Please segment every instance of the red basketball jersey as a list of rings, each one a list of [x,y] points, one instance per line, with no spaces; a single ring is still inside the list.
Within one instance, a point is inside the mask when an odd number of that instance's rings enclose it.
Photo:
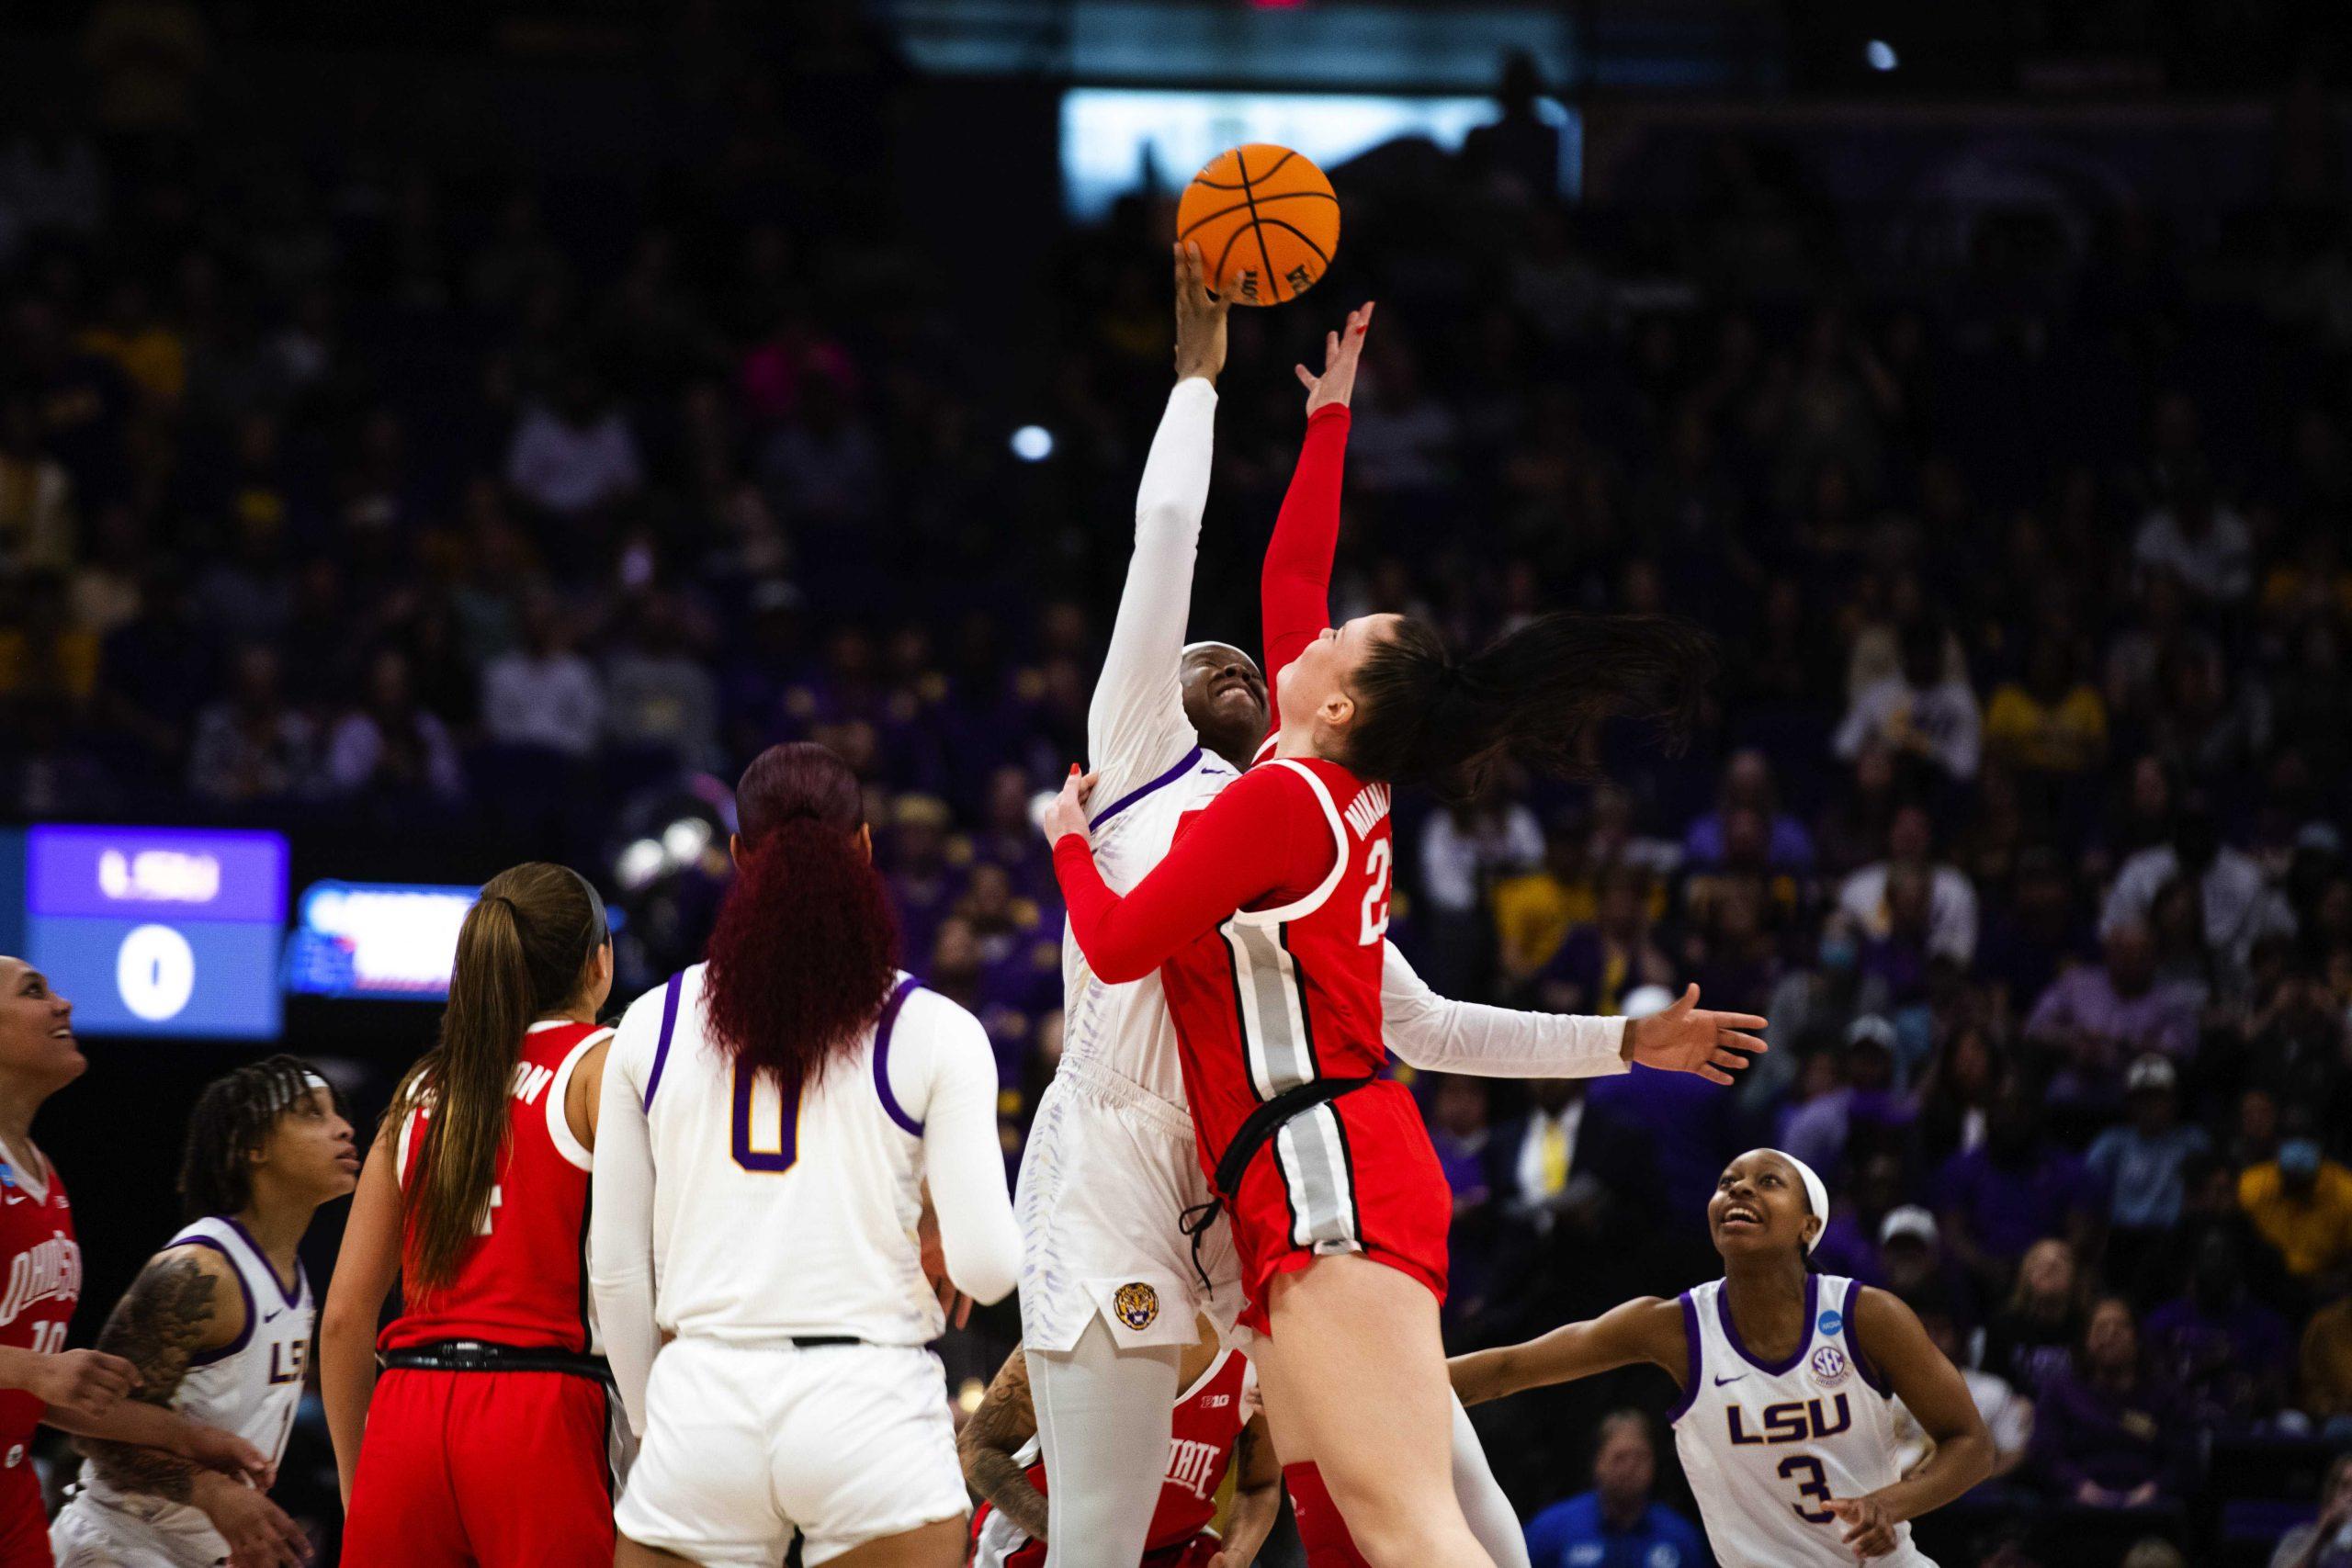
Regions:
[[[1279,759],[1258,764],[1250,777],[1272,772],[1294,774],[1298,808],[1324,822],[1337,855],[1322,884],[1287,903],[1239,912],[1175,953],[1160,968],[1165,993],[1182,1049],[1185,1083],[1206,1169],[1212,1169],[1240,1125],[1259,1104],[1313,1078],[1373,1077],[1385,1066],[1381,986],[1394,859],[1387,785],[1363,783],[1340,764],[1318,759]],[[1199,813],[1178,824],[1179,841]]]
[[[1247,1419],[1244,1396],[1250,1369],[1243,1354],[1224,1349],[1192,1387],[1181,1393],[1173,1407],[1169,1461],[1146,1545],[1147,1552],[1162,1552],[1188,1544],[1214,1521],[1216,1495]],[[1045,1546],[1019,1535],[1007,1520],[994,1519],[994,1510],[984,1503],[974,1519],[975,1562],[981,1568],[1028,1568],[1044,1561]],[[1027,1461],[1027,1477],[1042,1495],[1047,1492],[1048,1479],[1034,1437],[1016,1457]]]
[[[67,1329],[82,1288],[82,1259],[62,1181],[53,1167],[48,1167],[45,1187],[26,1171],[0,1163],[0,1256],[6,1258],[5,1291],[0,1296],[0,1345],[49,1354],[64,1348]],[[45,1411],[44,1402],[24,1390],[0,1390],[0,1470],[16,1470],[27,1462],[30,1440]]]
[[[571,1134],[564,1111],[567,1089],[581,1055],[612,1032],[595,1024],[553,1021],[532,1025],[522,1045],[508,1103],[509,1127],[484,1227],[461,1257],[456,1276],[443,1288],[410,1293],[401,1314],[382,1330],[379,1348],[386,1350],[447,1340],[475,1340],[514,1347],[591,1350],[585,1245],[589,1209],[591,1156]],[[429,1131],[429,1111],[413,1112],[398,1137],[398,1175],[405,1189]]]

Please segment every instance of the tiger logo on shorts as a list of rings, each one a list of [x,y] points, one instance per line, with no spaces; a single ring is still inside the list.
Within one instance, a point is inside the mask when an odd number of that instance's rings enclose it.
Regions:
[[[1114,1297],[1114,1309],[1118,1320],[1132,1330],[1140,1331],[1148,1327],[1156,1321],[1160,1310],[1156,1288],[1147,1282],[1133,1281],[1119,1287]]]

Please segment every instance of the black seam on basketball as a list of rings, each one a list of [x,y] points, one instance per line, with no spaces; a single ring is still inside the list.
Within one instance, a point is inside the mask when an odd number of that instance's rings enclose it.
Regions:
[[[1255,220],[1257,227],[1261,231],[1267,227],[1280,228],[1291,233],[1316,254],[1318,259],[1327,268],[1330,264],[1330,257],[1307,236],[1295,226],[1278,219],[1268,218]],[[1261,231],[1261,245],[1262,251],[1263,243]],[[1270,258],[1268,264],[1271,270]]]
[[[1244,200],[1199,217],[1181,230],[1177,237],[1180,242],[1187,238],[1204,225],[1251,207],[1252,200]],[[1253,198],[1257,205],[1270,205],[1291,199],[1322,199],[1337,205],[1337,198],[1332,193],[1314,191],[1299,191]]]
[[[1257,177],[1261,181],[1270,178],[1291,160],[1297,155],[1295,150],[1285,149],[1274,165]]]
[[[1220,283],[1224,279],[1226,266],[1231,251],[1246,231],[1241,227],[1237,227],[1228,236],[1214,267],[1210,269],[1210,276]]]
[[[1180,242],[1186,239],[1204,224],[1245,209],[1248,205],[1246,200],[1201,216],[1181,230],[1177,237]]]
[[[1227,190],[1236,190],[1243,188],[1242,185],[1238,183],[1213,181],[1204,175],[1195,177],[1190,184],[1206,188]]]
[[[1237,168],[1244,183],[1243,190],[1244,197],[1251,211],[1251,231],[1257,238],[1262,262],[1265,267],[1270,292],[1279,288],[1280,280],[1272,265],[1271,254],[1265,244],[1262,231],[1259,230],[1255,200],[1250,190],[1250,177],[1240,151],[1237,149],[1235,154]]]

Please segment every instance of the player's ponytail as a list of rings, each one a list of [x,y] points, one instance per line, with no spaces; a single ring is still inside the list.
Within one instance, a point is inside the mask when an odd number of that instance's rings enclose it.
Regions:
[[[481,1232],[508,1127],[508,1104],[523,1040],[532,1021],[561,1009],[581,993],[592,959],[608,939],[601,902],[582,877],[561,865],[532,862],[505,871],[487,883],[461,926],[438,1043],[413,1066],[396,1091],[387,1118],[397,1138],[413,1111],[426,1111],[428,1125],[402,1194],[407,1244],[402,1263],[413,1291],[446,1285],[457,1273],[464,1248]]]
[[[1406,616],[1363,659],[1351,682],[1356,706],[1340,761],[1364,778],[1419,785],[1452,801],[1477,795],[1501,761],[1510,757],[1556,775],[1589,773],[1588,744],[1603,720],[1619,715],[1650,719],[1674,742],[1687,734],[1714,667],[1712,640],[1689,621],[1657,615],[1593,615],[1561,613],[1538,617],[1465,659],[1457,659],[1434,626]]]
[[[787,1084],[813,1087],[875,1021],[896,979],[898,932],[881,875],[872,864],[859,781],[844,761],[822,745],[797,743],[771,747],[752,763],[738,785],[737,876],[721,905],[708,945],[704,993],[710,1039],[739,1064]]]

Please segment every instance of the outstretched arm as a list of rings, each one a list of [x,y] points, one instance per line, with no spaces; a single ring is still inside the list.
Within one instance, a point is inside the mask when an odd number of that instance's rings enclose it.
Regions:
[[[1175,254],[1177,385],[1171,393],[1145,465],[1137,498],[1135,545],[1103,666],[1088,713],[1088,755],[1113,799],[1158,774],[1196,742],[1182,705],[1180,670],[1202,520],[1211,478],[1217,376],[1225,359],[1227,303],[1208,294],[1198,245],[1184,245]]]
[[[1668,1010],[1638,1020],[1521,1011],[1438,997],[1392,943],[1385,951],[1383,976],[1384,1035],[1394,1055],[1416,1068],[1485,1077],[1570,1078],[1622,1074],[1636,1063],[1657,1069],[1689,1072],[1725,1085],[1768,1045],[1741,1031],[1764,1027],[1760,1017],[1698,1010],[1695,985]]]
[[[1327,334],[1325,370],[1318,378],[1301,365],[1297,372],[1308,390],[1308,424],[1296,468],[1270,539],[1261,574],[1264,667],[1271,683],[1278,688],[1280,673],[1329,623],[1329,583],[1340,526],[1341,487],[1354,377],[1374,307],[1370,302],[1351,313],[1341,332]]]
[[[1046,814],[1046,833],[1053,842],[1055,867],[1079,947],[1100,979],[1115,984],[1142,978],[1188,942],[1278,888],[1312,889],[1330,868],[1339,845],[1308,785],[1286,768],[1273,767],[1245,773],[1181,829],[1168,855],[1125,897],[1111,892],[1095,864],[1086,833],[1085,801],[1091,781],[1073,776]]]
[[[1454,1392],[1465,1406],[1533,1388],[1590,1376],[1643,1361],[1666,1368],[1679,1382],[1687,1373],[1688,1341],[1679,1300],[1643,1298],[1621,1304],[1595,1319],[1570,1324],[1524,1343],[1453,1357],[1448,1363]]]

